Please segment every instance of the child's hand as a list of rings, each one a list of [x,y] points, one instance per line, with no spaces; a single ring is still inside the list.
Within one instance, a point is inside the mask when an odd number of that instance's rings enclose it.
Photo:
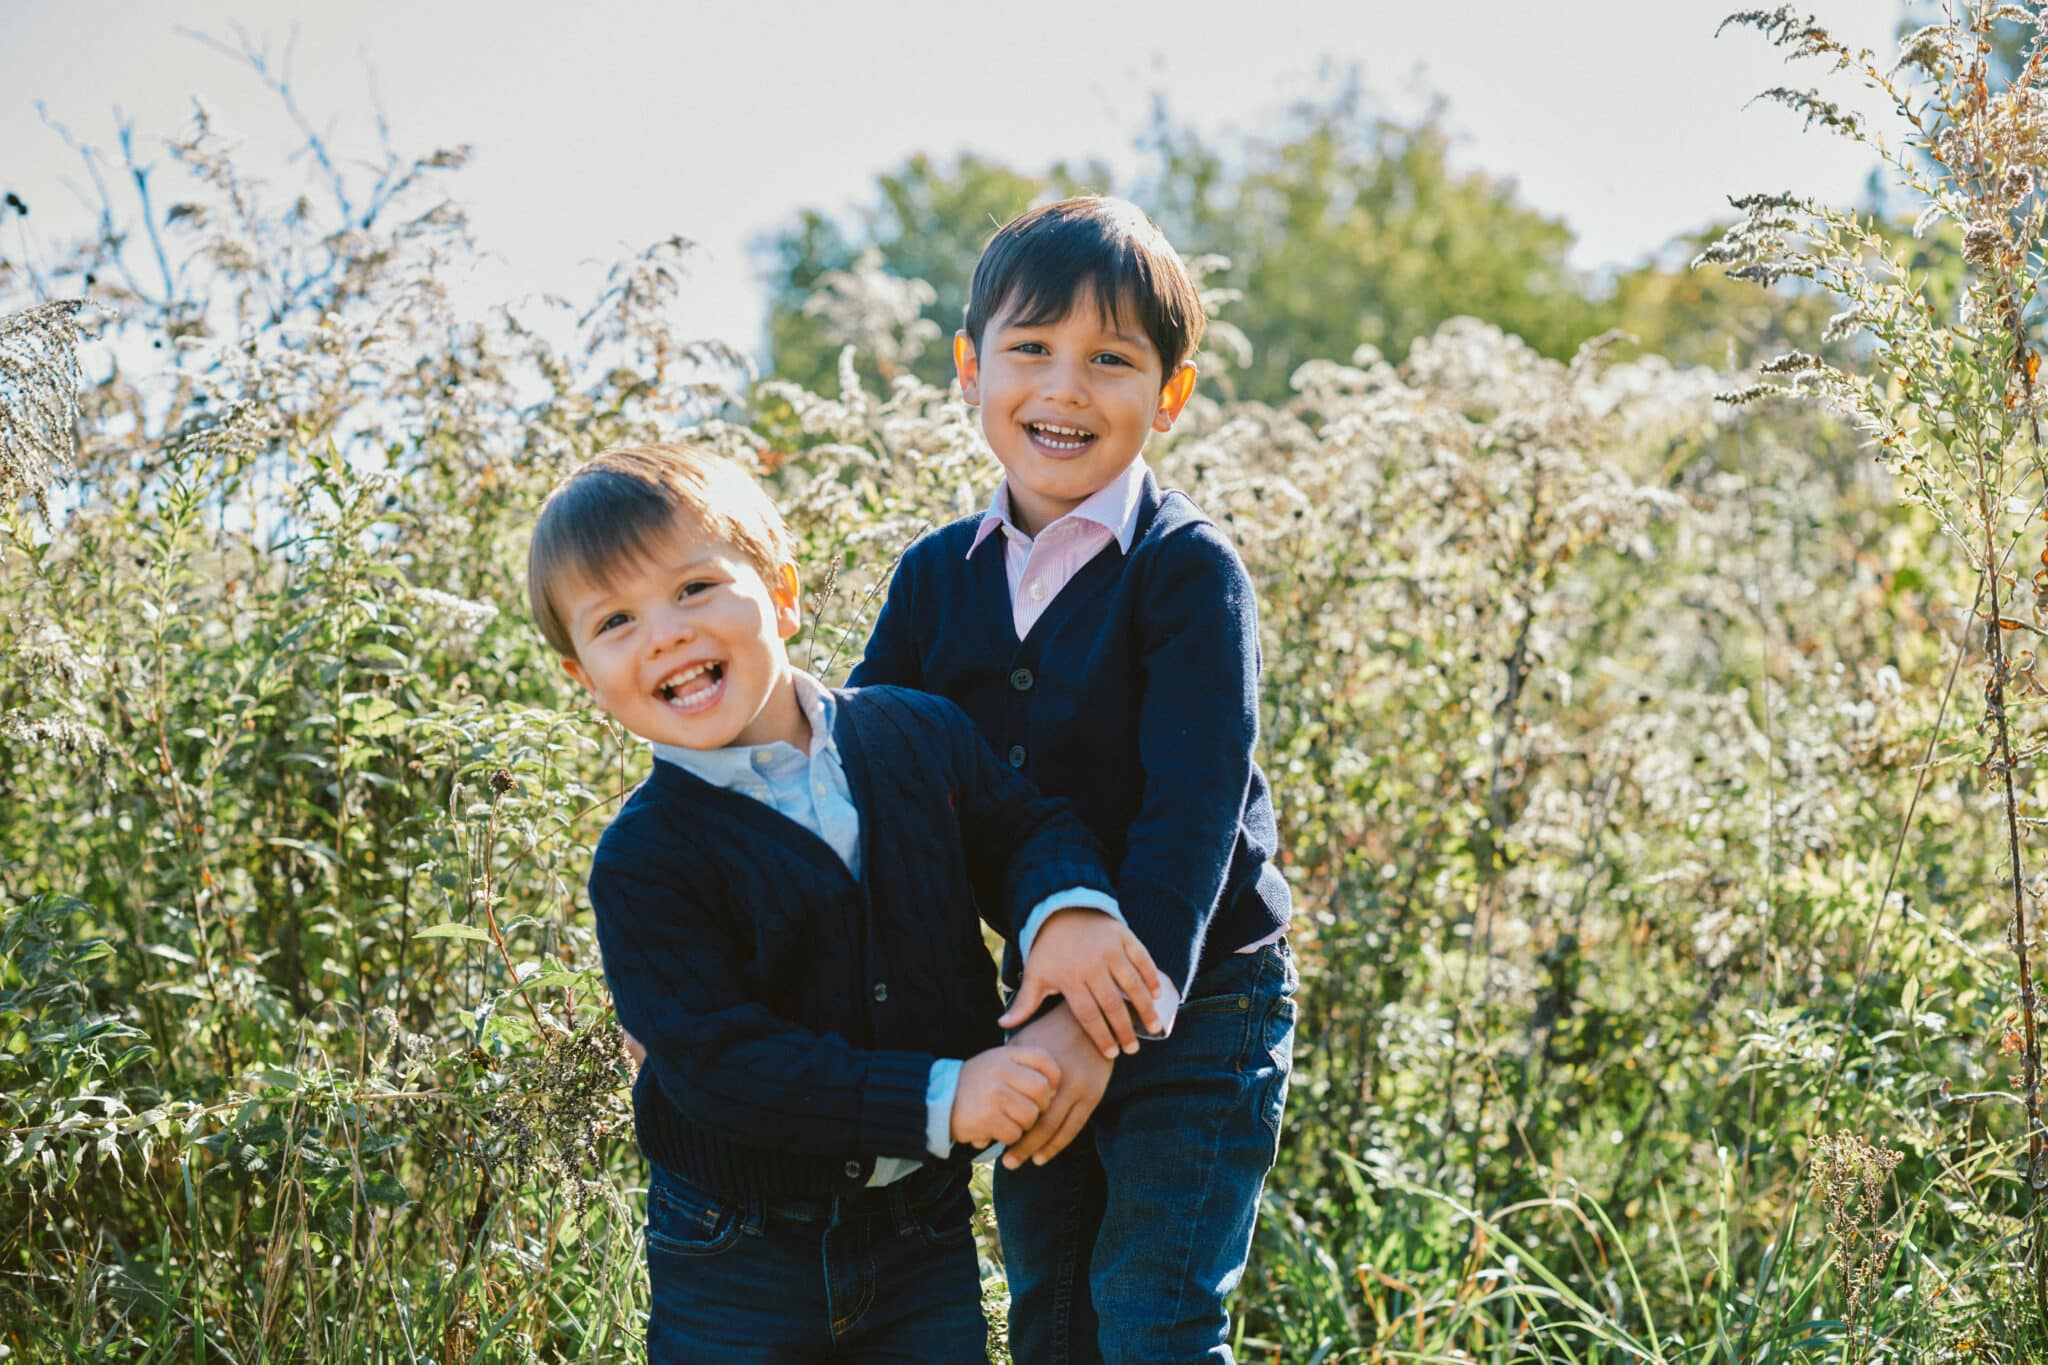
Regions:
[[[1038,1121],[1060,1083],[1061,1069],[1049,1054],[1037,1047],[1006,1045],[987,1050],[963,1063],[954,1098],[951,1119],[951,1140],[979,1148],[995,1141],[1013,1143]]]
[[[622,1030],[623,1049],[637,1071],[645,1062],[647,1054],[644,1045],[629,1033]]]
[[[1018,1031],[1011,1046],[1028,1045],[1049,1052],[1061,1069],[1062,1081],[1042,1117],[1020,1140],[1010,1143],[1001,1160],[1012,1170],[1029,1160],[1041,1165],[1053,1158],[1078,1136],[1102,1099],[1113,1070],[1113,1060],[1102,1057],[1064,1003]]]
[[[1137,1037],[1129,1015],[1135,1008],[1149,1033],[1161,1032],[1155,998],[1160,988],[1160,977],[1146,947],[1117,918],[1092,908],[1074,907],[1053,912],[1038,930],[1026,962],[1019,991],[998,1024],[1009,1029],[1028,1021],[1047,997],[1062,996],[1083,1029],[1106,1058],[1137,1051]]]

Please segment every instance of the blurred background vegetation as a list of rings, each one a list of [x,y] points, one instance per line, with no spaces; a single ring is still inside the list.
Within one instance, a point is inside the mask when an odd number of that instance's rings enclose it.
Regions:
[[[1493,177],[1451,168],[1442,120],[1390,121],[1342,86],[1266,137],[1219,141],[1158,112],[1143,176],[909,158],[846,220],[808,212],[760,244],[774,281],[768,378],[678,322],[689,249],[670,239],[620,261],[597,296],[548,319],[458,309],[447,283],[477,251],[461,209],[462,150],[333,149],[304,124],[311,190],[261,183],[203,117],[162,144],[110,148],[105,219],[49,272],[0,256],[0,1352],[24,1360],[630,1360],[645,1299],[626,1081],[581,889],[590,845],[647,758],[575,696],[523,615],[524,538],[545,489],[602,446],[690,431],[763,469],[798,529],[813,596],[799,661],[843,678],[897,552],[922,528],[980,506],[994,471],[945,370],[971,264],[991,227],[1042,197],[1087,187],[1134,195],[1201,266],[1218,322],[1188,418],[1150,457],[1232,531],[1260,589],[1266,661],[1264,759],[1279,801],[1304,977],[1295,1087],[1238,1320],[1240,1358],[1271,1361],[1752,1362],[2041,1359],[2039,1055],[2015,949],[2036,947],[2031,842],[2048,809],[2034,647],[2044,616],[2035,354],[2040,76],[2016,22],[1967,10],[1898,75],[1850,60],[1837,80],[1901,80],[1929,136],[1862,211],[1762,202],[1696,267],[1718,230],[1608,279],[1569,268],[1570,234]],[[1836,64],[1797,16],[1754,15],[1766,38]],[[1000,1248],[984,1235],[984,1278],[1000,1325]]]

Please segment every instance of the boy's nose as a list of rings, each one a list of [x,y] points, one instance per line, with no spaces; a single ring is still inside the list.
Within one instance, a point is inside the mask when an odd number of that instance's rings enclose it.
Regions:
[[[1087,402],[1087,389],[1080,372],[1072,366],[1058,366],[1049,371],[1046,379],[1043,395],[1047,400],[1069,406],[1080,406]]]
[[[695,629],[686,613],[670,610],[662,614],[654,623],[653,636],[657,652],[664,652],[675,646],[688,643],[694,638]]]

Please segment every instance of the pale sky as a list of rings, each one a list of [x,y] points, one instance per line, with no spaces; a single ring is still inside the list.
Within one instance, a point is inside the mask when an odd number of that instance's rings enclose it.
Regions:
[[[1623,266],[1727,211],[1728,194],[1789,188],[1853,201],[1872,167],[1861,149],[1819,132],[1800,135],[1796,115],[1749,98],[1769,85],[1830,86],[1813,66],[1790,67],[1752,30],[1713,31],[1733,0],[1487,0],[1128,4],[1059,0],[1005,6],[933,0],[807,3],[796,0],[453,4],[422,0],[275,0],[231,6],[208,0],[0,0],[0,186],[30,203],[31,217],[5,223],[5,249],[47,265],[58,244],[87,221],[65,178],[83,182],[75,158],[37,114],[36,102],[85,140],[111,144],[117,105],[148,139],[177,131],[195,94],[257,154],[288,145],[277,107],[244,68],[176,32],[191,27],[230,40],[234,21],[282,48],[295,27],[299,102],[345,146],[373,150],[366,58],[402,150],[472,142],[477,157],[454,183],[494,260],[463,292],[492,301],[548,291],[588,299],[604,262],[675,232],[698,242],[686,327],[758,352],[764,301],[751,241],[808,205],[841,213],[866,196],[875,175],[920,150],[944,158],[965,149],[1027,171],[1096,158],[1127,175],[1156,97],[1209,134],[1274,130],[1280,110],[1352,65],[1387,112],[1411,118],[1433,92],[1445,97],[1461,163],[1515,178],[1526,202],[1571,224],[1581,267]],[[1805,0],[1842,37],[1889,54],[1898,8],[1893,0]]]

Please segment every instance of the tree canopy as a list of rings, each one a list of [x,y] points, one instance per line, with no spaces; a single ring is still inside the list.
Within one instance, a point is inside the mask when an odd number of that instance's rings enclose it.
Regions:
[[[1201,362],[1206,382],[1217,392],[1272,401],[1286,398],[1294,370],[1309,357],[1345,357],[1369,343],[1394,360],[1452,316],[1482,316],[1550,357],[1567,357],[1591,336],[1617,326],[1642,336],[1647,348],[1688,351],[1687,359],[1725,360],[1725,340],[1700,341],[1692,331],[1732,325],[1746,339],[1757,334],[1787,301],[1710,271],[1694,275],[1685,259],[1650,262],[1605,280],[1571,266],[1572,231],[1565,223],[1525,204],[1513,179],[1459,166],[1442,106],[1409,123],[1373,112],[1356,79],[1290,110],[1276,133],[1259,139],[1204,135],[1160,107],[1142,141],[1144,162],[1130,184],[1116,184],[1105,167],[1057,165],[1034,175],[967,153],[946,161],[921,153],[877,178],[873,200],[842,219],[812,207],[761,241],[771,292],[769,336],[774,374],[810,386],[833,386],[841,345],[857,342],[862,372],[873,381],[904,367],[939,385],[950,376],[949,347],[931,344],[876,352],[856,327],[820,308],[815,293],[831,272],[850,270],[866,254],[889,274],[932,286],[921,307],[922,335],[947,337],[960,325],[974,261],[994,229],[1035,202],[1088,189],[1125,194],[1148,209],[1187,259],[1220,258],[1203,282],[1226,300],[1219,315],[1249,343],[1237,356],[1220,330]]]

